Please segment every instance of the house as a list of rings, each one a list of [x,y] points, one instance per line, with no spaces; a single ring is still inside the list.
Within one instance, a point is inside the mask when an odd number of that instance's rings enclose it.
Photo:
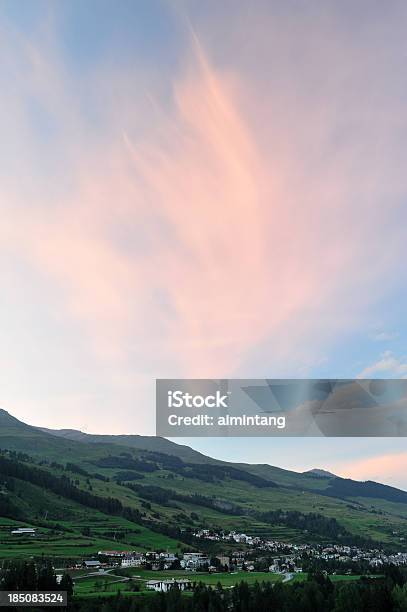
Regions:
[[[127,555],[121,559],[121,567],[125,568],[126,567],[138,567],[142,565],[143,560],[143,556],[140,554],[135,554],[131,555]]]
[[[11,534],[14,535],[24,535],[35,536],[36,534],[36,529],[34,528],[18,528],[16,529],[11,531]]]
[[[191,582],[186,579],[181,579],[175,580],[174,578],[170,580],[150,580],[146,582],[147,589],[153,590],[157,592],[167,592],[172,588],[176,587],[182,591],[183,591],[191,587]]]
[[[280,570],[279,560],[275,560],[273,564],[269,566],[269,572],[276,573],[278,573]]]
[[[217,558],[222,566],[229,566],[230,564],[230,557],[228,556],[223,555],[219,555],[215,558]]]
[[[194,553],[184,553],[183,559],[180,563],[183,568],[190,571],[194,571],[205,566],[209,566],[210,562],[209,558],[203,553],[199,552]]]
[[[175,554],[171,553],[160,553],[160,559],[165,561],[166,562],[171,564],[172,563],[176,562],[178,559],[178,558]]]
[[[83,566],[87,569],[98,569],[102,567],[102,565],[100,561],[96,560],[86,560],[83,562]]]

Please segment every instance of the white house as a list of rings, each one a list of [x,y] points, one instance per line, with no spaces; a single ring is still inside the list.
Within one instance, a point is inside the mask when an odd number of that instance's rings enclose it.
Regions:
[[[175,554],[166,552],[168,553],[160,553],[160,559],[164,560],[165,562],[172,563],[178,560],[178,558]]]
[[[16,529],[11,531],[11,534],[14,535],[26,535],[35,536],[36,534],[36,529],[34,528],[18,528]]]
[[[209,558],[203,553],[199,552],[194,552],[190,553],[184,553],[183,560],[179,563],[181,563],[181,567],[185,568],[187,570],[195,570],[201,568],[206,565],[209,566],[210,562]]]
[[[143,556],[140,554],[136,554],[132,555],[127,555],[121,559],[121,567],[125,568],[126,567],[138,567],[142,565],[143,560]]]
[[[147,589],[153,590],[159,592],[168,592],[171,588],[178,587],[182,591],[190,587],[191,584],[189,580],[185,579],[180,579],[176,580],[172,579],[170,580],[150,580],[146,582]]]

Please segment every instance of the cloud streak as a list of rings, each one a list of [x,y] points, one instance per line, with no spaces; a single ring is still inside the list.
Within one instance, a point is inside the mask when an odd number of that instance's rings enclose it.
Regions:
[[[294,78],[286,47],[272,18],[260,15],[253,27],[263,58],[269,58],[274,68],[270,79],[265,79],[268,63],[263,59],[259,70],[257,49],[240,45],[244,31],[238,26],[231,36],[229,52],[218,42],[208,54],[204,29],[184,42],[188,61],[182,61],[163,90],[162,84],[125,64],[120,70],[104,65],[83,79],[69,73],[52,29],[43,40],[34,36],[28,43],[9,33],[3,40],[3,54],[9,62],[0,84],[6,93],[1,119],[10,144],[3,152],[9,174],[1,195],[3,219],[0,244],[8,256],[45,284],[44,306],[52,306],[88,347],[87,357],[111,377],[118,393],[129,394],[130,379],[151,380],[156,376],[217,377],[249,372],[257,360],[269,372],[299,372],[304,362],[320,360],[325,347],[343,333],[355,329],[386,290],[385,277],[393,278],[404,236],[403,225],[393,221],[401,212],[394,192],[384,211],[380,199],[389,196],[388,179],[392,179],[397,194],[405,189],[405,178],[385,161],[395,142],[386,117],[396,115],[392,95],[398,86],[387,83],[390,97],[381,96],[368,106],[357,85],[376,41],[373,37],[343,54],[341,27],[330,19],[320,24],[320,43],[330,40],[323,57],[316,42],[307,46],[310,32],[298,30],[293,55],[306,48],[307,64]],[[312,92],[305,84],[315,78],[315,64],[325,81]],[[52,334],[45,329],[43,342],[53,344]],[[280,68],[274,60],[283,53],[286,63]],[[266,35],[263,20],[276,36]],[[332,63],[341,78],[332,79]],[[398,162],[401,167],[405,153],[398,151]],[[377,58],[382,71],[384,58]]]
[[[407,363],[403,360],[397,358],[391,351],[388,350],[383,352],[379,360],[363,369],[358,375],[357,378],[373,378],[378,376],[376,375],[385,375],[396,378],[407,378]]]

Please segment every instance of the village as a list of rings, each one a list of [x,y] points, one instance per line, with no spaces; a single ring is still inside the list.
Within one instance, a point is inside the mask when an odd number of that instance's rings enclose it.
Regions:
[[[166,551],[100,550],[92,558],[80,559],[64,569],[87,572],[81,577],[117,575],[118,580],[129,580],[122,573],[133,568],[141,572],[148,572],[150,578],[145,581],[145,588],[164,593],[175,586],[181,590],[192,590],[203,574],[236,575],[243,572],[252,573],[260,572],[281,575],[281,579],[285,582],[316,568],[326,574],[349,575],[363,573],[378,573],[387,566],[407,566],[407,552],[388,553],[380,549],[363,549],[358,547],[338,544],[315,544],[293,543],[261,538],[234,531],[219,531],[207,529],[199,529],[192,534],[199,548],[199,540],[205,550],[211,549],[215,544],[218,551],[224,543],[224,552],[211,554],[207,552],[189,550],[175,553]],[[22,527],[11,531],[12,537],[27,536],[35,538],[38,534],[36,528]]]
[[[269,567],[269,572],[284,572],[288,571],[303,572],[303,558],[312,558],[324,561],[337,561],[342,564],[367,562],[371,568],[392,564],[397,566],[407,565],[407,552],[399,552],[392,554],[387,554],[381,549],[364,549],[354,546],[334,544],[327,545],[305,544],[297,544],[271,540],[265,540],[259,537],[255,537],[233,531],[227,532],[218,532],[204,529],[194,532],[195,538],[206,540],[232,542],[245,545],[251,549],[268,553],[278,556]],[[255,568],[252,563],[245,566],[248,572]],[[248,552],[246,556],[250,558],[254,556]]]
[[[251,537],[241,533],[231,532],[226,535],[222,533],[217,534],[204,530],[196,533],[195,537],[203,539],[218,539],[246,545],[247,549],[211,557],[202,552],[186,552],[182,554],[176,554],[165,552],[149,552],[99,551],[97,560],[85,560],[80,566],[92,571],[112,567],[149,569],[157,572],[157,578],[146,582],[147,589],[165,592],[175,585],[183,591],[193,588],[193,578],[159,579],[161,572],[165,573],[169,570],[182,570],[186,573],[204,572],[215,573],[227,572],[231,573],[263,571],[282,575],[285,582],[297,574],[301,574],[309,565],[310,560],[329,564],[332,573],[352,574],[350,566],[359,567],[363,565],[371,571],[390,565],[399,566],[407,566],[407,553],[401,552],[389,555],[378,549],[364,550],[359,548],[334,544],[327,546],[308,544],[294,544]],[[273,560],[268,564],[269,557]]]

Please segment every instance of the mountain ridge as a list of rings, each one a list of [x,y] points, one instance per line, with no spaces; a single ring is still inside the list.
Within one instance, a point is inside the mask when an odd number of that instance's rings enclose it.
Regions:
[[[69,443],[86,443],[98,445],[107,445],[111,444],[144,451],[159,452],[176,456],[182,459],[196,463],[202,463],[237,466],[250,472],[272,479],[271,476],[279,475],[289,480],[293,478],[303,478],[304,485],[308,478],[319,477],[323,480],[336,479],[361,483],[368,482],[406,493],[403,489],[386,484],[373,481],[358,481],[351,479],[344,479],[324,469],[316,468],[302,472],[293,471],[266,463],[256,464],[241,462],[229,462],[205,455],[186,445],[181,445],[162,437],[152,436],[145,436],[137,434],[92,434],[69,428],[55,429],[29,425],[19,420],[4,409],[0,409],[0,429],[7,425],[11,425],[22,430],[27,434],[33,434],[34,430],[40,435],[46,435],[48,441],[61,439]]]
[[[407,492],[379,483],[354,481],[333,476],[323,477],[310,473],[300,473],[265,464],[231,463],[208,457],[190,448],[162,438],[133,435],[114,436],[91,434],[68,429],[54,430],[27,425],[3,410],[0,414],[0,458],[9,471],[0,500],[0,515],[3,501],[3,517],[16,518],[10,508],[20,508],[20,518],[37,526],[45,514],[66,529],[67,537],[73,540],[81,534],[81,516],[86,517],[92,533],[96,521],[106,525],[102,532],[107,536],[112,523],[120,525],[127,542],[138,542],[145,546],[157,536],[162,544],[164,536],[188,544],[193,530],[210,529],[238,531],[290,542],[313,542],[351,541],[384,543],[394,547],[407,540]],[[114,516],[105,511],[110,502],[116,510]],[[128,524],[129,519],[139,526],[135,528]],[[43,491],[38,488],[41,481],[46,485]],[[101,547],[94,534],[95,547]],[[143,534],[138,539],[137,530]]]

